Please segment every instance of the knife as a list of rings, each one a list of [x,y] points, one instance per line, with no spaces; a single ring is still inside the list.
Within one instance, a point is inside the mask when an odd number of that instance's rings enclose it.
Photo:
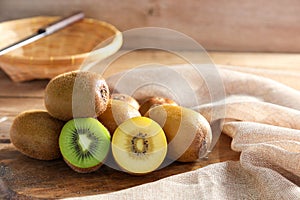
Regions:
[[[75,13],[62,19],[48,25],[48,26],[38,29],[38,31],[32,35],[31,35],[27,37],[0,50],[0,56],[5,54],[13,50],[23,46],[31,43],[35,41],[53,33],[63,28],[80,20],[84,18],[84,13],[82,12],[78,12],[76,13]]]

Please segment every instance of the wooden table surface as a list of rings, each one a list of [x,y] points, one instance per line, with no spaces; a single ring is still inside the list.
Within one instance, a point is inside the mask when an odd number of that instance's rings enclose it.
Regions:
[[[0,70],[0,200],[2,195],[11,198],[24,199],[47,198],[45,199],[92,195],[111,192],[158,180],[162,178],[192,170],[214,163],[230,160],[239,160],[239,153],[231,150],[230,145],[231,139],[227,136],[222,134],[217,144],[209,155],[207,159],[192,163],[179,163],[175,162],[167,167],[142,177],[133,176],[117,171],[106,166],[101,167],[97,172],[89,174],[79,174],[73,171],[60,159],[53,161],[40,161],[28,158],[19,153],[10,142],[9,130],[13,120],[17,114],[23,111],[31,109],[44,109],[43,98],[45,87],[49,80],[37,80],[20,83],[15,83],[10,80],[3,71]],[[212,52],[208,54],[216,64],[231,65],[237,65],[243,67],[236,70],[253,72],[249,68],[254,68],[267,71],[262,75],[281,81],[279,76],[267,72],[285,69],[292,74],[296,71],[299,75],[300,55],[296,54],[275,54],[253,53],[234,53]],[[182,59],[165,52],[148,50],[135,52],[119,59],[113,63],[108,75],[145,63],[154,62],[164,64],[177,64],[184,63]],[[287,81],[286,84],[297,89],[300,89],[299,85]],[[197,52],[188,52],[192,57],[197,58]],[[291,75],[291,79],[296,78]]]

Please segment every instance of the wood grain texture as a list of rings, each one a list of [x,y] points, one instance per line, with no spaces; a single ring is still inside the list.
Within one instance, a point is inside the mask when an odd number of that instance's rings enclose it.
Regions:
[[[43,98],[44,94],[44,90],[48,82],[48,80],[37,80],[18,83],[11,81],[7,75],[1,70],[0,71],[0,98],[12,97],[12,98],[16,97],[17,98],[26,98],[30,97],[35,98]]]
[[[0,144],[3,143],[10,143],[10,136],[9,134],[11,125],[13,121],[13,119],[16,117],[10,117],[1,115],[0,118]]]
[[[153,63],[164,65],[189,64],[190,63],[214,63],[218,67],[225,69],[229,69],[254,74],[272,79],[287,85],[293,88],[300,90],[300,86],[298,82],[300,78],[300,54],[274,53],[226,52],[209,52],[206,55],[204,52],[184,51],[174,51],[180,55],[174,53],[165,51],[155,50],[142,50],[126,53],[124,50],[124,55],[115,60],[105,71],[106,77],[115,73],[115,69],[119,69],[121,71]]]
[[[210,52],[209,54],[214,63],[218,65],[218,67],[225,69],[229,69],[257,75],[269,78],[284,84],[300,91],[300,86],[299,82],[300,76],[300,54],[274,53],[264,53],[234,52],[236,53],[228,52]]]
[[[240,1],[236,0],[229,1],[223,0],[217,0],[213,1],[205,0],[190,0],[183,2],[179,0],[144,0],[146,1],[132,0],[121,1],[115,0],[108,1],[100,0],[96,0],[74,1],[71,3],[67,0],[57,2],[51,1],[27,0],[28,1],[10,0],[2,0],[0,3],[0,21],[42,15],[67,15],[71,12],[78,10],[83,10],[88,17],[104,20],[114,25],[121,30],[125,31],[133,28],[150,26],[168,28],[184,33],[196,40],[208,50],[251,51],[286,52],[300,52],[300,34],[299,36],[300,29],[299,25],[300,15],[300,1],[294,0],[285,0],[287,1],[275,0],[271,1],[265,0]]]
[[[263,53],[219,52],[209,52],[208,54],[212,62],[219,65],[231,65],[235,70],[251,72],[248,68],[264,70],[270,70],[269,75],[265,75],[269,73],[258,73],[261,75],[267,76],[291,86],[300,88],[299,84],[290,84],[286,80],[280,78],[278,74],[276,76],[275,72],[281,71],[285,71],[285,74],[294,79],[298,79],[297,75],[300,68],[300,54],[269,53]],[[186,60],[174,54],[164,51],[144,50],[142,51],[135,51],[120,57],[112,63],[109,69],[107,70],[105,75],[108,76],[119,71],[125,70],[145,64],[154,63],[158,63],[163,65],[182,64],[187,64]],[[40,80],[28,81],[20,83],[13,83],[4,72],[0,69],[0,97],[27,97],[42,98],[44,95],[44,90],[49,80]],[[187,58],[197,63],[203,62],[203,53],[201,53],[190,51],[182,51]],[[242,68],[237,68],[238,65]]]
[[[35,109],[45,109],[44,104],[44,100],[41,98],[0,98],[0,103],[1,107],[0,108],[0,112],[2,117],[7,116],[13,117],[20,113],[21,112],[28,110]]]
[[[230,150],[230,144],[231,140],[227,135],[222,135],[219,141],[212,152],[207,159],[192,163],[180,163],[176,162],[164,168],[142,177],[129,175],[125,173],[111,168],[107,166],[103,166],[94,173],[86,174],[80,174],[73,171],[60,159],[53,161],[41,161],[29,158],[21,154],[10,144],[0,144],[0,180],[6,188],[7,196],[13,197],[19,195],[25,198],[43,198],[47,199],[56,198],[71,197],[91,195],[107,193],[131,187],[138,185],[155,181],[165,177],[193,170],[215,163],[227,160],[238,160],[240,154]]]

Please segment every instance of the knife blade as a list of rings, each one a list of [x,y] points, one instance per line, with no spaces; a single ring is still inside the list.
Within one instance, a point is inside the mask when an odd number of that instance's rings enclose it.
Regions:
[[[76,22],[84,18],[84,13],[82,12],[79,12],[75,13],[62,19],[50,24],[37,30],[37,32],[25,38],[6,47],[0,50],[0,56],[5,54],[13,50],[21,47],[31,43],[42,38],[55,32],[62,29],[67,26]]]

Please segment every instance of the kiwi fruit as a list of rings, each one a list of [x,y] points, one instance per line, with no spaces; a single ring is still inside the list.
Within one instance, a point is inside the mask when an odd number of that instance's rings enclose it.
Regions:
[[[173,105],[177,106],[178,104],[174,101],[168,98],[160,97],[152,97],[150,98],[145,100],[141,105],[139,109],[139,110],[141,114],[141,115],[145,115],[145,114],[149,109],[159,105],[170,104],[168,105]]]
[[[193,110],[186,108],[178,106],[166,105],[161,105],[150,109],[145,116],[149,117],[161,125],[166,135],[168,142],[168,157],[174,160],[182,162],[191,162],[196,161],[200,158],[204,157],[207,153],[211,143],[212,137],[211,127],[205,118],[199,113]]]
[[[87,173],[95,171],[102,165],[109,152],[110,148],[110,141],[111,137],[107,129],[97,120],[93,118],[76,118],[67,122],[62,129],[59,138],[59,147],[62,155],[66,163],[75,171],[81,173]]]
[[[124,101],[110,99],[108,103],[107,108],[99,117],[98,115],[98,119],[108,130],[112,136],[114,132],[118,126],[119,125],[128,119],[135,117],[141,116],[138,110],[133,107],[129,104]]]
[[[167,152],[167,141],[164,133],[161,127],[157,123],[150,119],[145,117],[134,117],[123,122],[116,130],[113,135],[112,140],[112,153],[115,160],[118,165],[126,172],[130,174],[137,175],[141,175],[149,173],[159,168],[166,156]]]
[[[45,106],[48,111],[50,115],[61,120],[66,121],[70,120],[73,118],[94,117],[98,116],[105,111],[109,97],[109,90],[106,82],[103,77],[99,74],[93,72],[85,71],[72,71],[57,76],[52,79],[47,85],[45,91],[45,99],[44,97]]]
[[[126,94],[116,93],[112,94],[111,95],[111,99],[118,100],[126,102],[137,110],[138,110],[140,106],[136,99],[135,99],[132,97]]]
[[[48,114],[48,112],[44,110],[32,110],[23,112],[16,116],[14,120],[10,129],[10,140],[19,151],[25,155],[35,159],[44,160],[51,160],[59,158],[61,156],[59,148],[58,141],[59,135],[61,130],[64,125],[64,122],[54,118]]]

